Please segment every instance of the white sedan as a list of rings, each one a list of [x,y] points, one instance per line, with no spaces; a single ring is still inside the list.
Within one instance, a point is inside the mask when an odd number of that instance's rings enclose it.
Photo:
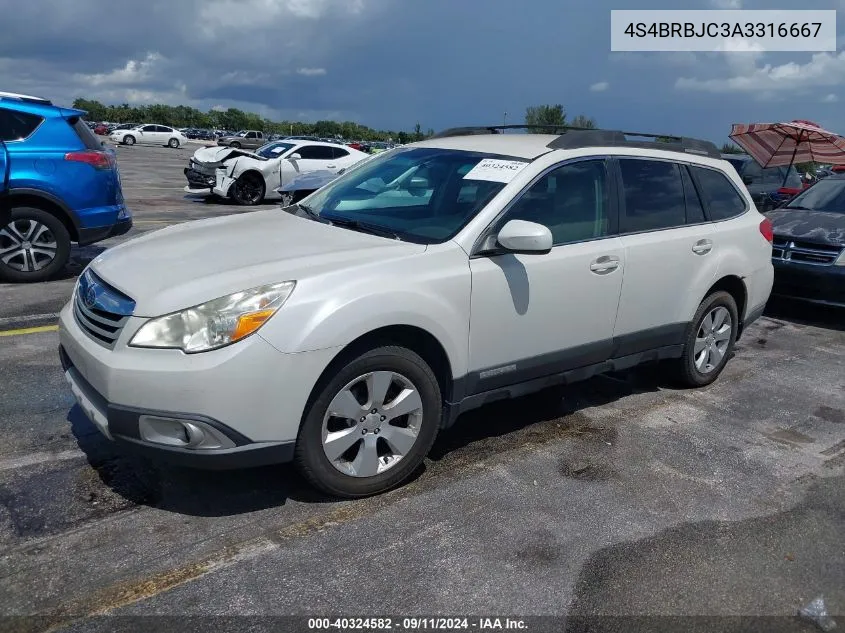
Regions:
[[[111,140],[119,144],[129,145],[140,144],[164,146],[168,146],[172,148],[177,148],[186,143],[188,139],[182,132],[173,128],[166,126],[154,124],[146,124],[130,129],[120,130],[116,130],[111,133],[109,137]]]
[[[282,140],[266,144],[254,152],[228,147],[217,147],[203,148],[196,151],[184,173],[189,182],[185,192],[204,195],[215,194],[225,198],[229,198],[242,205],[254,205],[266,200],[281,199],[282,193],[277,190],[303,174],[320,171],[337,174],[369,156],[364,153],[344,145],[323,142],[299,140]]]

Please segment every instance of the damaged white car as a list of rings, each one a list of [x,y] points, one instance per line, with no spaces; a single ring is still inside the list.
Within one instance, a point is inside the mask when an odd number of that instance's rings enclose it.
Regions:
[[[344,145],[311,141],[282,140],[266,144],[254,152],[230,147],[215,147],[203,148],[196,151],[184,171],[189,184],[184,188],[187,193],[205,195],[216,195],[231,199],[241,205],[255,205],[267,200],[276,200],[282,197],[278,189],[303,174],[318,171],[326,171],[336,174],[369,156],[364,153]]]

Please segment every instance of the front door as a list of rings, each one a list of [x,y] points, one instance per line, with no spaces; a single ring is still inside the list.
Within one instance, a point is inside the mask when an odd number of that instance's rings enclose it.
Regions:
[[[552,232],[554,246],[550,253],[528,255],[503,253],[471,258],[472,287],[467,395],[599,363],[609,358],[625,263],[622,243],[615,233],[615,197],[611,195],[608,167],[604,159],[589,159],[566,163],[549,171],[526,190],[494,228],[494,233],[509,220],[518,219],[541,223]]]

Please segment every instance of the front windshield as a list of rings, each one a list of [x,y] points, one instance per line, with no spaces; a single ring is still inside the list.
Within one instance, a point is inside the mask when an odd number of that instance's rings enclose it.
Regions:
[[[787,204],[784,208],[805,208],[811,210],[845,214],[845,179],[833,178],[821,180],[808,189],[796,196]]]
[[[296,145],[289,143],[277,142],[273,142],[264,145],[254,152],[262,157],[270,159],[279,157]]]
[[[324,187],[305,201],[306,206],[326,220],[357,222],[389,231],[402,239],[422,243],[438,243],[451,238],[498,193],[513,174],[527,164],[527,160],[482,153],[432,148],[413,148],[391,151],[363,163]],[[483,159],[494,159],[495,164],[504,166],[509,173],[492,173],[487,163],[474,169]]]

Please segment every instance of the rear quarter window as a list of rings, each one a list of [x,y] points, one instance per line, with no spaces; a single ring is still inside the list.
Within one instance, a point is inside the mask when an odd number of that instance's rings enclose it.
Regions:
[[[73,117],[66,120],[71,127],[72,127],[79,138],[87,149],[94,149],[99,150],[103,148],[103,144],[81,118],[77,117]]]
[[[743,214],[747,209],[746,201],[728,178],[721,171],[694,166],[690,167],[698,183],[700,193],[707,208],[711,221],[726,220]]]
[[[27,139],[39,126],[43,122],[43,117],[37,115],[21,112],[0,109],[0,140],[7,142],[21,141]]]

